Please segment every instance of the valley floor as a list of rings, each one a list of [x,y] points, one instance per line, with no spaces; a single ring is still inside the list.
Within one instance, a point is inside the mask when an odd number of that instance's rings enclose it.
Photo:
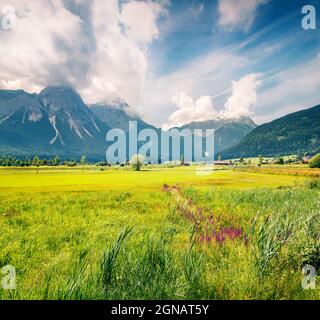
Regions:
[[[0,290],[0,299],[242,299],[320,299],[320,290],[306,290],[302,288],[302,268],[306,263],[320,269],[320,203],[319,184],[313,182],[320,170],[310,170],[305,167],[297,168],[298,174],[292,172],[293,167],[243,168],[233,169],[217,167],[211,173],[211,168],[179,167],[174,168],[146,167],[140,173],[124,168],[111,169],[85,166],[72,169],[64,168],[0,168],[0,267],[10,264],[16,268],[16,290]]]

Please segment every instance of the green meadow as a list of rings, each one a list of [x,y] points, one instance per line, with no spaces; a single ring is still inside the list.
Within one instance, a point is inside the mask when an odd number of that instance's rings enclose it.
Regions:
[[[139,173],[126,167],[108,168],[85,166],[73,168],[0,168],[0,267],[11,264],[16,270],[16,289],[10,290],[0,289],[0,299],[320,299],[320,289],[307,290],[302,287],[302,268],[306,263],[320,269],[320,184],[317,177],[320,170],[295,167],[293,174],[290,166],[256,167],[251,170],[216,167],[213,171],[206,167],[176,167],[146,166]]]

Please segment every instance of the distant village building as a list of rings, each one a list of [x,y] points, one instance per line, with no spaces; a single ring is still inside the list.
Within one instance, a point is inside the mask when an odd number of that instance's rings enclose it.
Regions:
[[[227,166],[225,165],[229,166],[230,164],[230,162],[225,160],[223,161],[214,161],[214,165],[224,165]]]
[[[311,157],[309,156],[305,156],[304,155],[303,160],[302,162],[306,164],[308,164],[310,161]]]

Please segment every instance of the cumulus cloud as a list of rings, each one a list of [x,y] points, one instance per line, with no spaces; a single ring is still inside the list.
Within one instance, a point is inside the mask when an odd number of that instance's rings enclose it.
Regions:
[[[261,5],[265,4],[270,0],[219,0],[218,8],[219,12],[219,26],[228,31],[232,31],[238,29],[246,31],[250,30],[251,27],[255,19],[256,15],[257,8]]]
[[[232,95],[228,99],[224,107],[222,114],[224,118],[238,118],[244,116],[250,116],[252,113],[251,109],[257,101],[257,88],[261,82],[258,79],[260,75],[258,74],[248,74],[236,82],[234,80],[232,83]]]
[[[9,2],[17,10],[16,27],[13,31],[0,29],[0,65],[1,73],[0,88],[13,89],[20,88],[30,91],[38,91],[48,85],[55,84],[67,84],[76,88],[88,103],[94,103],[100,101],[107,101],[111,98],[117,97],[131,104],[137,103],[140,98],[140,92],[146,77],[148,66],[147,53],[148,45],[160,35],[157,26],[157,19],[166,11],[163,3],[152,1],[128,1],[119,5],[117,0],[102,1],[98,0],[89,1],[85,0],[51,0],[43,1],[37,0],[29,1],[13,0]]]
[[[151,42],[156,38],[158,38],[159,34],[157,24],[157,20],[159,16],[166,13],[163,7],[160,3],[150,2],[144,2],[132,1],[124,5],[122,9],[121,20],[124,25],[126,29],[126,33],[130,38],[139,43],[147,44]]]
[[[192,97],[188,96],[185,92],[181,92],[175,94],[172,98],[172,102],[178,107],[177,111],[173,112],[169,118],[169,122],[163,126],[165,130],[174,126],[178,126],[179,127],[185,124],[189,123],[193,121],[203,121],[215,118],[219,115],[214,109],[212,100],[211,96],[202,96],[198,99],[195,102]]]
[[[231,96],[227,100],[224,106],[224,109],[219,112],[214,109],[212,98],[211,96],[202,96],[194,102],[193,98],[189,96],[184,92],[177,93],[172,97],[172,101],[179,110],[174,111],[169,118],[169,121],[163,127],[165,130],[175,126],[179,127],[194,121],[197,122],[215,119],[238,119],[238,118],[252,115],[251,108],[257,103],[257,89],[260,83],[259,77],[262,75],[258,74],[248,74],[240,79],[239,81],[233,81],[231,90],[232,90]]]
[[[55,2],[55,6],[44,5],[39,1],[12,1],[11,4],[15,9],[17,14],[16,23],[16,28],[12,30],[6,30],[0,29],[0,37],[1,41],[0,54],[1,82],[1,87],[10,88],[14,88],[18,85],[25,89],[34,90],[41,88],[46,79],[50,78],[50,82],[54,82],[66,71],[64,67],[54,72],[54,66],[65,65],[67,59],[66,54],[68,47],[60,50],[58,47],[75,45],[77,51],[79,45],[75,41],[81,30],[80,19],[64,8],[61,2]]]

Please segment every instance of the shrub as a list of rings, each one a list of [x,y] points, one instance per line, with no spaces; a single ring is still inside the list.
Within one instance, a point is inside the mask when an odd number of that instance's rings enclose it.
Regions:
[[[139,171],[140,171],[141,168],[144,162],[144,158],[143,156],[139,154],[135,154],[134,156],[133,154],[131,161],[130,159],[130,164],[134,170]]]
[[[281,156],[280,158],[276,160],[276,164],[283,165],[285,164],[285,162],[283,158]]]
[[[312,168],[320,168],[320,154],[318,154],[312,158],[309,163],[309,167]]]

